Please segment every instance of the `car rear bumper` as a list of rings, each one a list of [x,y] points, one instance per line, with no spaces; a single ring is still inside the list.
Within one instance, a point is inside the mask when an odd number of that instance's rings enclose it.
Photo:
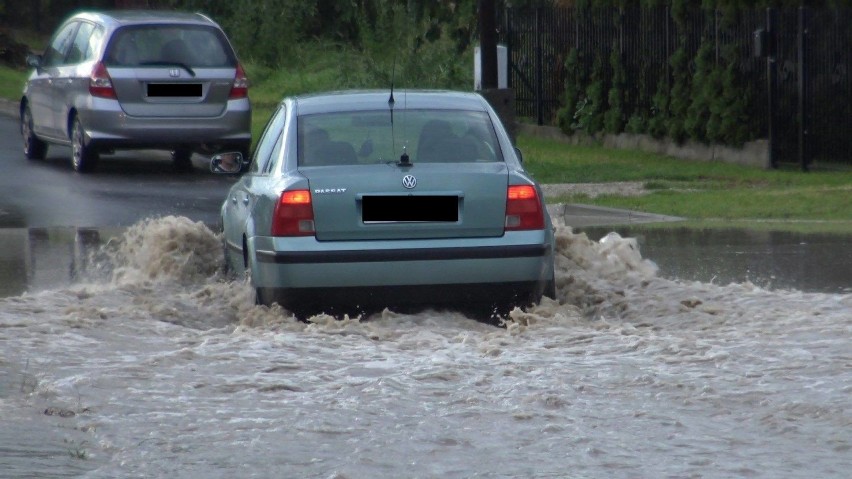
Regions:
[[[259,300],[264,304],[276,303],[302,317],[323,313],[338,316],[345,314],[353,315],[374,313],[387,308],[397,312],[411,312],[431,308],[453,308],[476,316],[487,317],[504,315],[511,306],[525,306],[538,302],[544,290],[544,282],[530,282],[472,283],[405,286],[316,288],[258,288]]]
[[[90,110],[78,110],[81,120],[90,143],[99,148],[162,148],[171,149],[183,146],[222,145],[226,146],[247,145],[251,143],[251,106],[247,99],[230,101],[221,115],[214,117],[138,117],[129,115],[122,110],[116,101],[110,100],[95,99]]]
[[[320,306],[333,303],[389,305],[455,303],[503,303],[528,304],[541,296],[545,283],[553,277],[552,233],[548,231],[509,232],[502,237],[435,240],[321,242],[312,237],[296,238],[254,237],[249,242],[252,280],[254,285],[281,304],[292,306],[296,303]]]

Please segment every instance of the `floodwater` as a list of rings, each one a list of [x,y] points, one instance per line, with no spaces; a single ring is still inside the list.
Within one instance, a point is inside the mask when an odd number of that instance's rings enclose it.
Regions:
[[[301,324],[283,310],[255,306],[247,284],[220,276],[221,244],[207,227],[184,218],[168,217],[139,223],[108,242],[106,233],[89,230],[3,233],[0,263],[5,298],[0,300],[0,477],[112,477],[515,478],[727,478],[731,477],[842,478],[852,467],[852,302],[847,267],[829,284],[787,289],[779,275],[823,270],[758,269],[756,257],[795,256],[812,237],[789,242],[793,249],[766,249],[756,240],[735,244],[708,240],[705,246],[656,245],[655,233],[645,231],[637,238],[558,230],[557,299],[510,315],[504,328],[483,324],[444,310],[402,316],[389,311],[368,318],[337,321],[321,315]],[[676,270],[676,264],[707,254],[704,269]],[[723,273],[712,270],[727,263],[749,266]]]
[[[652,259],[659,268],[658,275],[673,279],[692,280],[717,284],[744,283],[749,282],[767,289],[791,289],[808,292],[852,293],[852,235],[825,233],[805,233],[735,229],[698,229],[673,226],[664,228],[634,226],[630,227],[604,228],[596,227],[583,229],[592,239],[601,238],[613,230],[622,236],[636,239],[643,256]]]

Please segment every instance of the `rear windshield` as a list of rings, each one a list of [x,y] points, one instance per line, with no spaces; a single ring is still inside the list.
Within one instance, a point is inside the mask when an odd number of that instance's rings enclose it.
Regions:
[[[319,166],[397,162],[404,152],[412,163],[435,163],[490,162],[503,161],[494,129],[489,117],[485,112],[457,110],[398,110],[393,113],[389,110],[315,114],[300,116],[298,122],[298,162],[300,166]]]
[[[211,68],[234,67],[236,63],[235,57],[224,35],[219,29],[197,25],[141,25],[124,27],[114,33],[107,49],[105,63],[109,66],[124,66],[133,67],[178,64],[196,68]]]

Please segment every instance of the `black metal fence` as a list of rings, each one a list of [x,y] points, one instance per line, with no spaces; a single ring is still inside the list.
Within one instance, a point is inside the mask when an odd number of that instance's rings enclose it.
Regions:
[[[629,85],[625,94],[634,108],[646,108],[657,90],[660,80],[672,83],[671,58],[678,46],[684,46],[692,74],[696,67],[694,59],[702,43],[711,40],[715,46],[714,56],[717,65],[725,45],[735,45],[736,64],[745,85],[752,139],[769,138],[772,162],[801,162],[805,167],[813,158],[852,165],[852,8],[797,9],[742,9],[734,13],[700,10],[684,12],[676,22],[669,8],[597,8],[580,11],[575,9],[545,8],[506,11],[502,20],[501,40],[508,48],[509,86],[515,90],[517,116],[553,126],[560,107],[567,77],[576,73],[566,71],[565,60],[574,47],[584,60],[579,64],[588,70],[595,55],[607,59],[614,48],[619,50]],[[764,40],[763,52],[755,52],[759,37]],[[768,33],[762,37],[755,35],[760,29]]]

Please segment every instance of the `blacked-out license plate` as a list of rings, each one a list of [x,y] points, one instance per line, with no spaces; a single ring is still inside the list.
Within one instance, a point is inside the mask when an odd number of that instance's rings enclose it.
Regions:
[[[386,222],[458,222],[458,206],[459,200],[458,196],[435,196],[363,196],[362,201],[362,219],[365,223]]]
[[[148,97],[202,97],[202,85],[198,83],[149,83],[147,86],[147,93]]]

